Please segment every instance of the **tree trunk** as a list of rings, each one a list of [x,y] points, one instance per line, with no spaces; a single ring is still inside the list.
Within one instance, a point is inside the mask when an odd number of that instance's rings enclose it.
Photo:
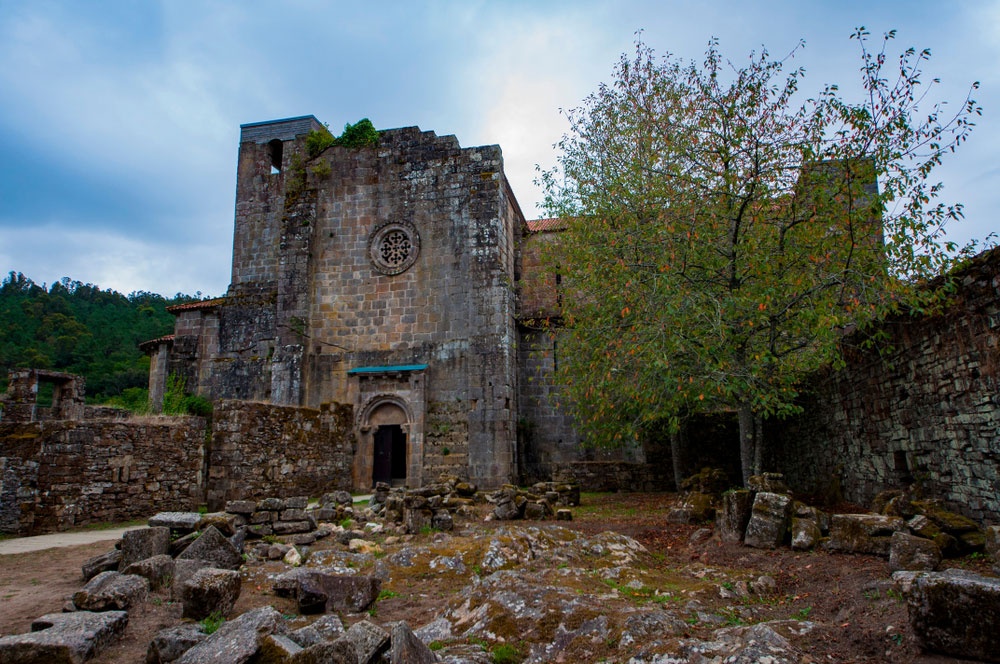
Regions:
[[[675,491],[680,492],[681,486],[687,466],[686,451],[687,453],[687,431],[686,422],[682,420],[678,430],[670,434],[671,451],[671,455],[675,485]]]
[[[739,425],[740,445],[740,454],[742,477],[744,486],[748,485],[749,478],[753,473],[755,462],[760,462],[757,453],[757,443],[756,418],[749,403],[740,402],[737,407]]]
[[[752,470],[752,475],[758,475],[762,473],[763,469],[763,454],[765,449],[762,418],[759,414],[755,414],[753,418],[754,428],[754,452]]]

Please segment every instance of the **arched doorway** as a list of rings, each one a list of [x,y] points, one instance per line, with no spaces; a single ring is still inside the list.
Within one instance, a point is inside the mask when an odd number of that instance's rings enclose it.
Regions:
[[[355,483],[361,488],[373,487],[377,482],[384,482],[394,486],[407,486],[410,463],[410,421],[405,403],[397,399],[384,397],[375,400],[364,410],[360,424],[360,443],[356,463]]]

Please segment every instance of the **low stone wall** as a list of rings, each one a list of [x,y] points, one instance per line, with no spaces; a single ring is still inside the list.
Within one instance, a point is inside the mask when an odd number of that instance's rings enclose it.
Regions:
[[[217,404],[214,412],[213,441],[209,456],[207,501],[210,510],[221,510],[227,501],[249,499],[260,496],[288,497],[302,495],[316,496],[336,490],[350,490],[353,449],[353,408],[343,405],[325,405],[319,410],[295,407],[285,407],[253,402],[223,401]]]
[[[996,522],[1000,515],[1000,330],[1000,249],[982,254],[957,276],[958,292],[942,315],[897,319],[884,327],[889,339],[881,345],[882,357],[873,351],[852,351],[843,370],[816,376],[802,402],[804,414],[777,425],[770,433],[775,444],[773,460],[794,490],[844,498],[868,506],[879,491],[916,483],[928,497],[940,498],[955,511],[980,521]]]
[[[674,485],[671,464],[618,461],[579,461],[555,464],[552,477],[558,482],[575,481],[583,491],[596,492],[611,491],[634,492],[652,492],[673,490]]]
[[[249,402],[230,401],[217,404],[210,436],[206,419],[190,417],[68,420],[36,422],[0,422],[0,532],[26,535],[63,530],[92,523],[124,521],[147,517],[159,511],[193,511],[206,501],[217,510],[227,501],[269,496],[319,495],[331,491],[351,488],[352,410],[349,406],[325,406],[320,410],[278,406]]]
[[[201,418],[173,418],[160,421],[125,422],[92,420],[19,423],[0,423],[0,533],[39,534],[93,523],[130,520],[145,517],[159,510],[194,509],[201,501],[202,487],[201,478],[206,422]]]

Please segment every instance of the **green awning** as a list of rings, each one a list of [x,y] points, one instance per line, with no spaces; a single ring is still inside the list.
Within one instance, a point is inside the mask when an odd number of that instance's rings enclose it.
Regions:
[[[359,367],[351,369],[347,372],[349,375],[358,374],[372,374],[395,373],[421,371],[427,368],[428,364],[413,364],[409,365],[398,365]]]

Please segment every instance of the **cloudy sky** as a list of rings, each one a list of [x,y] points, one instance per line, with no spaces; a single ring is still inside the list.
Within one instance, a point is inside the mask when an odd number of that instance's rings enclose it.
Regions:
[[[848,90],[857,79],[858,45],[847,37],[860,24],[877,36],[895,27],[897,50],[913,45],[933,51],[927,74],[942,78],[938,96],[960,103],[973,80],[983,84],[976,96],[985,110],[971,139],[940,172],[947,200],[965,202],[967,219],[948,233],[956,241],[985,236],[998,226],[1000,203],[1000,0],[811,1],[649,0],[322,2],[318,0],[161,0],[1,0],[0,17],[0,272],[19,271],[41,284],[66,277],[116,290],[224,294],[229,282],[239,124],[313,113],[337,132],[345,124],[368,116],[379,129],[415,125],[441,134],[455,134],[463,146],[498,143],[503,149],[507,174],[527,216],[538,216],[540,193],[533,185],[536,163],[546,168],[556,162],[553,145],[566,128],[559,109],[573,107],[610,76],[618,55],[631,50],[637,29],[656,51],[699,60],[710,37],[719,37],[724,53],[736,62],[763,45],[775,56],[789,52],[801,38],[807,43],[794,62],[806,68],[805,90],[836,82]]]

